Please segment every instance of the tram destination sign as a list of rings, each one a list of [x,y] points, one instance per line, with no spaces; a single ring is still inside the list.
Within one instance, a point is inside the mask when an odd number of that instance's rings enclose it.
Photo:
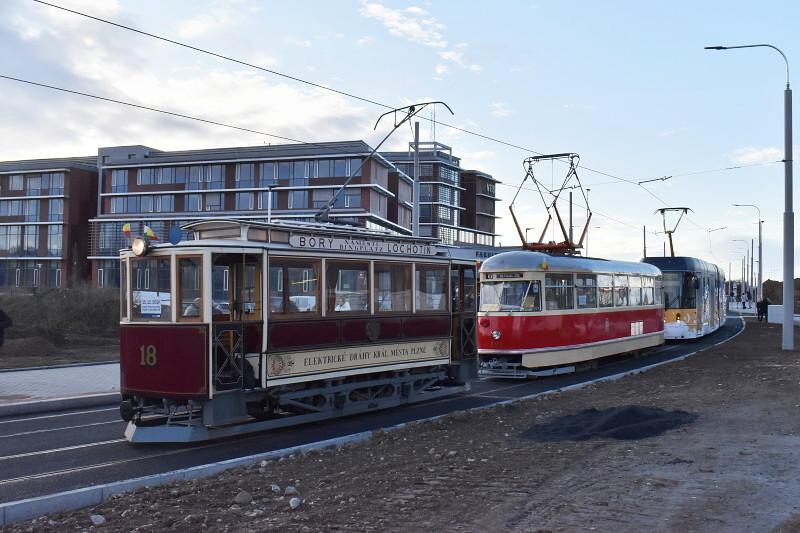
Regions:
[[[436,255],[436,248],[429,244],[410,242],[382,241],[353,238],[338,238],[294,235],[290,237],[290,247],[319,251],[352,252],[388,255],[418,255],[431,256]]]

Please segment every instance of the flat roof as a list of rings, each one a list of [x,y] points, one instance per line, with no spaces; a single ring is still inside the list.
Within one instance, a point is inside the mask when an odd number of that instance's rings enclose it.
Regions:
[[[93,171],[97,170],[97,156],[87,156],[85,157],[51,158],[0,162],[0,172],[5,173],[14,172],[18,172],[22,173],[60,169],[76,169]]]

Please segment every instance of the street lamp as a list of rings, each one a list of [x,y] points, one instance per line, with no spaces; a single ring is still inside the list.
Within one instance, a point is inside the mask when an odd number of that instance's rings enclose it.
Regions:
[[[759,239],[759,256],[758,263],[759,263],[757,292],[759,301],[763,299],[763,289],[762,285],[763,281],[763,267],[762,262],[763,258],[762,251],[762,227],[763,221],[761,218],[760,208],[753,204],[733,204],[733,206],[742,207],[752,207],[756,209],[758,213]]]
[[[785,152],[784,158],[785,180],[784,190],[785,196],[785,208],[783,218],[784,229],[783,244],[783,302],[782,349],[787,350],[794,350],[794,325],[793,320],[794,304],[794,230],[792,160],[792,94],[790,86],[789,64],[785,54],[778,48],[769,44],[755,44],[751,45],[727,46],[710,46],[705,48],[709,50],[722,50],[763,47],[770,48],[778,52],[784,60],[786,65],[786,86],[784,92],[784,130]]]
[[[709,242],[709,251],[711,256],[713,257],[713,253],[711,239],[711,233],[717,231],[727,229],[727,227],[719,227],[717,228],[711,229],[707,229]]]
[[[741,242],[745,243],[744,258],[743,268],[742,272],[743,282],[745,289],[749,288],[748,278],[747,273],[748,255],[749,251],[748,242],[743,239],[733,239],[732,242]]]

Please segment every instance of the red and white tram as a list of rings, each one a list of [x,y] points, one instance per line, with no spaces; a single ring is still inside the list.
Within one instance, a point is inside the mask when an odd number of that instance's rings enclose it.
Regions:
[[[610,355],[634,351],[664,343],[664,315],[660,289],[661,273],[657,267],[648,264],[559,255],[524,250],[501,253],[486,260],[480,268],[480,307],[478,315],[478,346],[479,374],[486,376],[513,377],[544,376],[574,371],[576,367]]]
[[[183,228],[194,232],[195,240],[151,246],[142,238],[135,239],[130,250],[121,251],[121,416],[129,423],[124,435],[131,442],[188,442],[251,432],[400,405],[465,390],[466,374],[475,367],[476,262],[454,258],[459,250],[436,245],[432,239],[402,237],[391,233],[324,224],[242,222],[217,219],[192,223]]]

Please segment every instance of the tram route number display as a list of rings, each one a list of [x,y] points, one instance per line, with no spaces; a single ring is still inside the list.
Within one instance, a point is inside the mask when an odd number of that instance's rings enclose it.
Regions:
[[[269,378],[301,376],[315,373],[347,370],[366,367],[430,360],[443,360],[449,363],[450,353],[450,340],[445,338],[437,340],[387,344],[279,354],[269,354],[268,359],[267,370]]]
[[[402,242],[380,241],[361,239],[350,239],[323,237],[302,236],[290,236],[290,245],[295,248],[309,249],[319,251],[358,252],[391,255],[423,255],[432,256],[436,254],[436,250],[433,246],[426,244]]]

